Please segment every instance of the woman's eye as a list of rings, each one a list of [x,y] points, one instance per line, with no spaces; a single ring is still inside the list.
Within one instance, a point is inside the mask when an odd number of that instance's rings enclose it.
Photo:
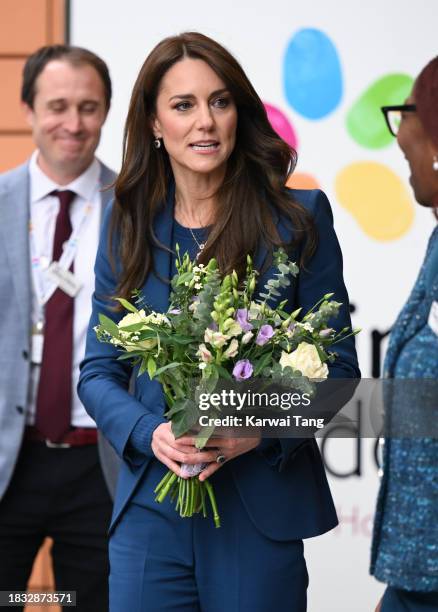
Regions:
[[[225,108],[227,107],[229,103],[229,99],[227,98],[218,98],[213,103],[215,107],[220,108]]]
[[[176,110],[183,111],[188,110],[191,106],[190,102],[179,102],[175,107]]]

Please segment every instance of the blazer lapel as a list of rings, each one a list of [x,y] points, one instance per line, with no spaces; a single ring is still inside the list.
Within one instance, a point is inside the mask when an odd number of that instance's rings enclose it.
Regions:
[[[29,239],[29,220],[30,216],[29,201],[29,185],[28,164],[21,166],[11,175],[9,184],[4,187],[1,197],[3,201],[0,207],[0,230],[5,247],[9,264],[9,269],[12,277],[20,314],[20,319],[24,322],[26,334],[30,336],[31,302],[31,285]]]

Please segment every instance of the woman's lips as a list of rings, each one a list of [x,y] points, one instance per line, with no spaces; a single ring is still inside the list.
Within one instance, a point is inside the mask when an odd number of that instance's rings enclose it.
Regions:
[[[191,149],[197,152],[205,153],[209,153],[216,152],[221,144],[217,141],[201,141],[199,142],[193,143],[189,145]]]

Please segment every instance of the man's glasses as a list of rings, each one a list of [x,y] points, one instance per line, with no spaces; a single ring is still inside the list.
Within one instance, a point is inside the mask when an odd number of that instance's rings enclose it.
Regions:
[[[403,105],[386,106],[380,107],[383,113],[389,130],[394,137],[396,137],[398,133],[402,118],[402,112],[416,112],[416,104],[405,104]]]

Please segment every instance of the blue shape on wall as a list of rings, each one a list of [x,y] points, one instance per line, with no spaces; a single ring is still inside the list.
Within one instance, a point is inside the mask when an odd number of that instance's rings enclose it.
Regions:
[[[285,95],[289,105],[298,113],[307,118],[312,120],[324,118],[337,107],[342,97],[343,88],[342,73],[338,52],[330,38],[322,30],[307,28],[298,31],[292,38],[287,48],[284,61],[284,81]]]

